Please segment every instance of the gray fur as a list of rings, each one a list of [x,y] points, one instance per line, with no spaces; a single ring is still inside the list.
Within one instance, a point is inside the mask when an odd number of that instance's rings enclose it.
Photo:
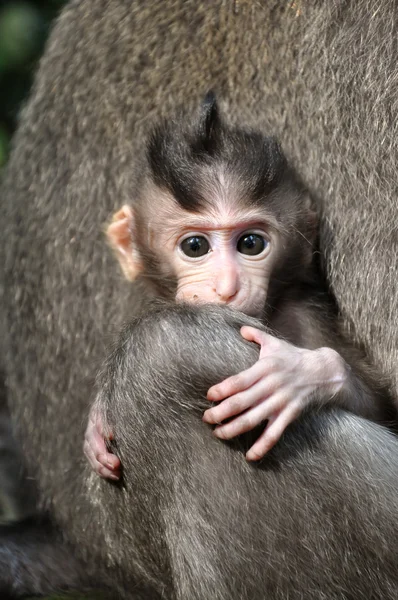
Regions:
[[[212,437],[211,428],[201,421],[208,386],[249,366],[258,358],[258,346],[243,341],[238,332],[248,317],[213,305],[199,308],[179,306],[170,308],[158,307],[126,328],[100,379],[97,405],[114,434],[114,441],[124,467],[123,486],[108,486],[92,472],[88,480],[88,494],[105,523],[109,559],[129,574],[137,573],[150,585],[150,598],[237,600],[305,600],[371,598],[375,600],[398,599],[398,573],[395,567],[398,551],[398,443],[394,436],[376,425],[340,411],[306,415],[287,431],[282,441],[257,465],[247,463],[244,456],[253,436],[243,436],[227,445]],[[110,506],[124,506],[110,518]]]
[[[83,468],[82,441],[88,407],[93,395],[93,374],[104,359],[108,340],[141,302],[139,295],[117,274],[103,238],[102,225],[122,203],[134,201],[143,137],[160,114],[166,116],[182,104],[195,106],[209,88],[216,90],[230,119],[268,131],[280,138],[289,157],[311,191],[323,200],[322,243],[327,273],[351,336],[364,345],[380,370],[389,376],[393,393],[397,385],[397,250],[395,229],[397,141],[396,105],[398,64],[396,47],[398,7],[393,0],[291,2],[276,0],[252,2],[177,0],[95,0],[73,0],[64,11],[51,36],[37,76],[32,95],[24,110],[2,186],[2,231],[0,251],[5,267],[1,275],[5,293],[1,299],[6,334],[2,338],[10,403],[19,434],[42,493],[42,505],[52,507],[73,541],[85,539],[103,555],[102,513],[98,505],[87,518]],[[84,549],[96,562],[94,552]]]

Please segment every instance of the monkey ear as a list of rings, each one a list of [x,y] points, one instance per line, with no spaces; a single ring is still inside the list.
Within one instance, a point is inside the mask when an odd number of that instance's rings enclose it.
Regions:
[[[143,269],[142,261],[138,251],[134,243],[135,219],[133,210],[130,206],[125,205],[113,215],[111,224],[107,227],[106,234],[110,245],[115,252],[125,276],[129,281],[134,281]]]

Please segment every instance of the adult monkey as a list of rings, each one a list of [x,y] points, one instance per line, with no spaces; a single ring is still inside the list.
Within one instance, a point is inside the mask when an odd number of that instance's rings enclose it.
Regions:
[[[142,137],[153,119],[182,103],[195,105],[206,89],[216,88],[232,118],[275,133],[309,187],[325,200],[322,241],[330,281],[353,337],[362,342],[380,370],[390,375],[393,392],[397,385],[395,315],[397,292],[395,231],[392,216],[395,211],[396,120],[394,114],[397,91],[395,38],[398,8],[392,0],[380,0],[376,11],[373,2],[296,3],[281,1],[200,3],[189,0],[141,2],[86,0],[69,4],[53,33],[30,100],[24,112],[2,189],[4,199],[2,253],[6,257],[4,305],[9,328],[6,364],[12,410],[46,503],[55,506],[58,520],[69,523],[71,539],[81,539],[81,527],[73,518],[60,490],[71,490],[78,506],[84,493],[80,467],[85,403],[89,400],[95,365],[104,357],[105,341],[141,300],[117,275],[111,257],[104,254],[101,227],[111,213],[134,197],[135,166],[138,170]]]

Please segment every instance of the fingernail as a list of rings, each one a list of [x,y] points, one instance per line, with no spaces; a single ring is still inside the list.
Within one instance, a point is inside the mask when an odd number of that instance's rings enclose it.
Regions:
[[[246,460],[251,461],[256,461],[260,459],[260,457],[255,453],[251,451],[248,451],[246,454]]]

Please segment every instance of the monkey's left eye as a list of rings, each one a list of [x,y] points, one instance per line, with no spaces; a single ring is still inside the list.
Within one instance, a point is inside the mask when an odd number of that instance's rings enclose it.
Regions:
[[[261,254],[268,244],[268,241],[262,236],[258,234],[254,233],[246,233],[238,240],[237,245],[237,249],[239,253],[252,256]]]
[[[185,239],[181,242],[180,247],[181,251],[187,256],[191,258],[198,258],[203,256],[210,251],[210,245],[208,241],[205,237],[199,236],[192,236]]]

